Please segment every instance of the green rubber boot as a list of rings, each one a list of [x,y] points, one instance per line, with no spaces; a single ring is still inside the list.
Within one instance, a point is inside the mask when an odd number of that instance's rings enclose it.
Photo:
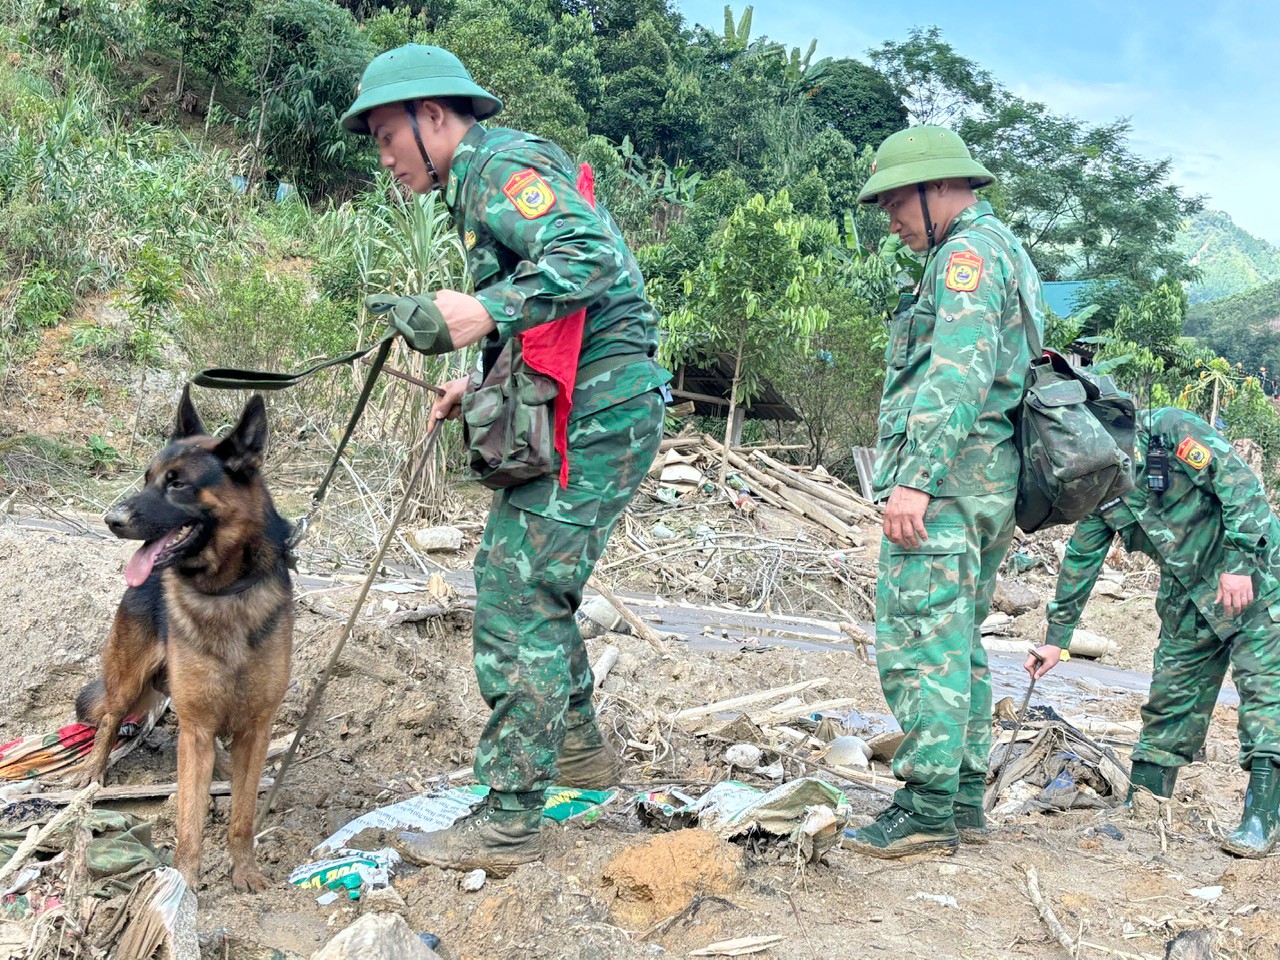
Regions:
[[[557,760],[558,775],[556,785],[582,789],[605,790],[619,785],[622,775],[622,765],[619,757],[612,747],[603,737],[595,722],[568,729]]]
[[[1275,848],[1280,836],[1280,768],[1272,761],[1259,759],[1252,763],[1249,786],[1245,795],[1244,808],[1240,826],[1221,843],[1224,850],[1240,857],[1253,858],[1265,857]]]
[[[540,830],[541,810],[505,810],[486,805],[460,819],[446,829],[429,832],[403,832],[399,834],[397,848],[405,859],[417,865],[429,865],[466,872],[481,868],[490,876],[498,878],[508,876],[517,866],[539,860],[543,854],[543,840]]]
[[[1131,806],[1135,791],[1139,788],[1145,788],[1158,797],[1167,799],[1172,796],[1178,773],[1178,768],[1164,766],[1144,761],[1134,761],[1131,766],[1129,790],[1123,805]]]
[[[954,822],[961,842],[973,844],[987,844],[991,831],[983,807],[979,805],[962,804],[957,802],[954,807]]]
[[[845,829],[843,846],[865,855],[883,859],[896,859],[930,853],[953,855],[958,847],[959,838],[953,817],[931,817],[901,808],[894,804],[881,813],[873,823],[863,827]]]

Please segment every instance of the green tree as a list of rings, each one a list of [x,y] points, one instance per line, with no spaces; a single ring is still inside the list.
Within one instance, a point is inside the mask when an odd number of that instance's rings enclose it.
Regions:
[[[991,73],[960,54],[942,38],[940,28],[933,26],[926,29],[918,28],[911,30],[907,40],[900,42],[888,41],[868,52],[872,61],[904,104],[913,123],[954,126],[967,117],[980,115],[992,107],[1001,89]]]
[[[852,59],[839,59],[830,63],[812,91],[808,101],[818,123],[839,132],[854,148],[877,147],[889,134],[907,127],[908,113],[901,99],[887,79],[874,68]]]
[[[812,300],[810,282],[821,273],[821,255],[804,251],[808,224],[796,216],[785,190],[768,201],[759,193],[733,211],[723,229],[714,237],[708,257],[685,278],[686,305],[667,318],[662,360],[674,366],[687,361],[698,362],[724,355],[732,357],[733,373],[726,429],[726,449],[736,409],[756,396],[765,380],[782,372],[783,361],[789,354],[805,350],[809,340],[829,319],[826,309]],[[727,467],[721,462],[721,481]]]
[[[275,168],[290,177],[315,184],[329,183],[345,175],[347,158],[359,147],[357,141],[338,126],[339,117],[348,105],[365,66],[372,57],[372,49],[349,13],[326,0],[267,0],[256,7],[244,31],[243,84],[256,92],[256,101],[246,122],[254,137],[254,148],[261,164],[264,151],[268,153]]]

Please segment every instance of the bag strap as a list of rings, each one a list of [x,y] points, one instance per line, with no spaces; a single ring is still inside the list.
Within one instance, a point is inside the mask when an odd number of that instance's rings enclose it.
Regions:
[[[1033,363],[1043,355],[1043,343],[1039,332],[1036,327],[1030,306],[1023,291],[1024,284],[1020,275],[1017,286],[1019,298],[1024,318],[1023,327]],[[1000,233],[981,221],[988,217],[994,218],[993,214],[983,213],[975,219],[972,226],[985,237],[993,242],[1010,260],[1018,273],[1019,259]]]

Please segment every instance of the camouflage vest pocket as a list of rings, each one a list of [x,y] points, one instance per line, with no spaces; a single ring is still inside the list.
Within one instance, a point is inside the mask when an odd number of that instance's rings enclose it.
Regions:
[[[929,539],[914,547],[904,547],[886,541],[885,548],[889,551],[887,569],[889,581],[888,612],[892,617],[934,617],[949,614],[956,609],[961,598],[962,557],[967,552],[968,540],[964,526],[927,525]]]

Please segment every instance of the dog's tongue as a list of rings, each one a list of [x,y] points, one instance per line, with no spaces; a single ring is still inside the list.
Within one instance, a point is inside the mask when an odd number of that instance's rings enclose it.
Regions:
[[[125,576],[127,584],[132,587],[138,587],[145,583],[153,568],[156,558],[163,548],[172,538],[176,531],[172,531],[155,540],[145,543],[132,556],[126,565]]]

